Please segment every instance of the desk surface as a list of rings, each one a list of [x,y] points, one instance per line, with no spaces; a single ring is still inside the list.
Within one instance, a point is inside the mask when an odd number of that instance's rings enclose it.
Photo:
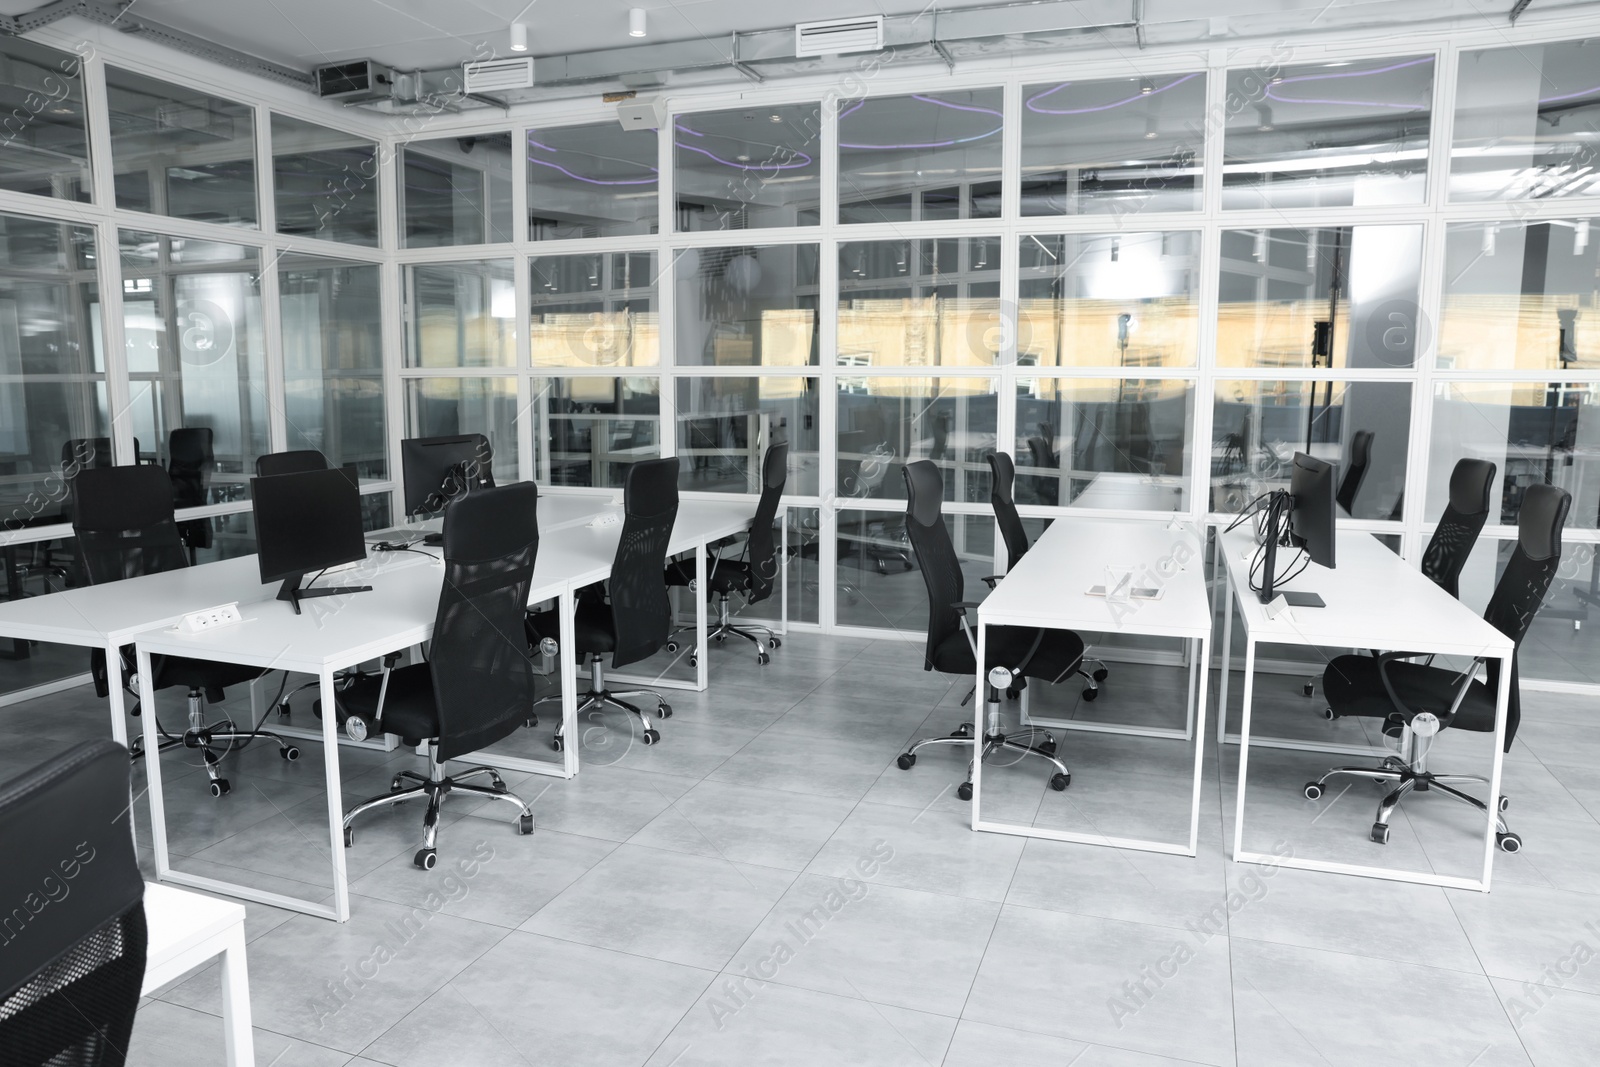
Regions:
[[[244,921],[245,909],[243,905],[153,882],[146,882],[143,903],[148,933],[146,961],[147,978],[141,993],[149,993],[152,989],[151,978],[157,986],[173,977],[162,973],[165,964]]]
[[[1135,473],[1103,472],[1096,475],[1082,493],[1072,500],[1070,506],[1076,508],[1172,512],[1182,510],[1185,479],[1159,478]]]

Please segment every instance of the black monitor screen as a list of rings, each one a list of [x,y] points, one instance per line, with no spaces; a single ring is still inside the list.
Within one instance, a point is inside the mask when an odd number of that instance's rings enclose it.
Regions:
[[[309,574],[366,558],[361,502],[355,468],[347,467],[252,478],[251,486],[261,580],[263,584]]]
[[[1293,458],[1293,468],[1290,490],[1293,500],[1290,522],[1294,543],[1305,550],[1313,562],[1328,568],[1335,567],[1336,471],[1335,465],[1303,453],[1296,453]]]
[[[404,508],[407,515],[421,515],[441,510],[450,499],[461,492],[464,486],[446,484],[459,479],[453,478],[454,468],[465,463],[470,471],[488,472],[492,454],[486,438],[480,434],[462,435],[401,440],[401,449],[404,485]]]

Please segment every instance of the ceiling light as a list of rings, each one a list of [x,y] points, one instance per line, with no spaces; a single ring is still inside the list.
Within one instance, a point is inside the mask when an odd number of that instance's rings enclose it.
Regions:
[[[528,46],[527,24],[518,22],[510,24],[510,49],[515,52],[525,52]]]
[[[1151,140],[1158,138],[1157,122],[1154,116],[1149,116],[1146,120],[1146,126],[1144,134],[1144,139]]]
[[[1257,129],[1261,132],[1268,132],[1274,129],[1272,111],[1269,105],[1261,104],[1256,106],[1258,113],[1258,124]]]
[[[749,162],[751,157],[747,154],[737,154],[735,160],[741,163]]]
[[[632,8],[629,12],[629,36],[642,39],[647,33],[647,14],[644,8]]]
[[[775,113],[770,116],[769,120],[771,123],[778,124],[783,122],[783,119],[781,115]]]
[[[1119,238],[1112,238],[1110,245],[1110,262],[1119,262],[1120,244]]]
[[[1586,249],[1588,243],[1590,230],[1590,220],[1584,219],[1577,222],[1574,235],[1574,255],[1581,255]]]
[[[1139,91],[1141,95],[1150,95],[1154,90],[1154,86],[1150,79],[1141,79]]]
[[[1481,253],[1485,258],[1494,256],[1496,249],[1497,226],[1491,223],[1485,225],[1482,237]]]

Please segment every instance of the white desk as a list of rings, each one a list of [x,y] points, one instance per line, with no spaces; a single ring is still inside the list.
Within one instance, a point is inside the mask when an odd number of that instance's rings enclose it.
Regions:
[[[245,952],[245,908],[241,905],[153,883],[146,883],[143,903],[148,933],[146,961],[140,996],[146,996],[198,966],[220,956],[226,1059],[227,1067],[252,1067],[255,1063]]]
[[[1165,477],[1154,477],[1135,473],[1103,472],[1096,475],[1084,491],[1071,501],[1070,507],[1125,511],[1145,511],[1174,512],[1182,510],[1185,479]]]
[[[358,579],[373,590],[306,601],[297,617],[288,604],[269,599],[241,605],[242,623],[199,634],[185,634],[166,628],[144,631],[136,640],[142,706],[156,708],[155,693],[149,689],[151,655],[165,654],[307,673],[318,677],[323,708],[335,707],[334,673],[430,639],[443,575],[443,564],[414,553],[378,553]],[[623,527],[621,522],[603,526],[571,525],[541,535],[528,604],[557,599],[562,651],[559,661],[565,737],[577,737],[577,666],[571,653],[576,591],[608,577]],[[147,761],[157,877],[169,881],[341,921],[348,920],[349,906],[342,829],[343,815],[335,715],[323,715],[321,723],[334,900],[331,906],[171,869],[159,759]],[[696,552],[698,588],[705,588],[707,544],[749,527],[751,505],[737,500],[681,502],[667,553]],[[560,763],[496,754],[489,761],[502,768],[568,778],[578,772],[578,744],[567,744]],[[697,597],[697,684],[704,689],[707,669],[705,598]],[[155,752],[155,716],[143,716],[147,748]],[[348,571],[345,583],[358,578]]]
[[[1264,606],[1250,588],[1249,571],[1256,544],[1249,526],[1219,536],[1218,551],[1224,555],[1225,606],[1236,604],[1246,637],[1233,858],[1240,861],[1488,891],[1496,842],[1493,804],[1486,822],[1482,878],[1473,879],[1255,852],[1244,849],[1245,807],[1256,647],[1261,643],[1321,647],[1403,650],[1502,660],[1489,797],[1499,797],[1506,712],[1514,647],[1509,639],[1396,555],[1369,533],[1340,529],[1337,534],[1334,571],[1311,563],[1288,587],[1296,592],[1318,593],[1326,603],[1324,608],[1293,608],[1287,618],[1267,619]],[[1225,610],[1219,707],[1227,708],[1233,610]],[[1374,756],[1390,755],[1386,750],[1371,750]]]
[[[991,625],[1130,632],[1178,638],[1192,642],[1188,690],[1189,736],[1195,744],[1188,841],[1176,843],[1086,834],[1043,827],[985,821],[982,816],[982,761],[973,764],[972,829],[1191,856],[1196,855],[1207,695],[1206,674],[1199,666],[1208,662],[1212,616],[1202,566],[1203,545],[1197,531],[1186,525],[1179,531],[1149,520],[1088,519],[1069,515],[1058,518],[978,609],[978,686],[983,692],[986,633]],[[1161,599],[1116,601],[1086,595],[1085,589],[1104,582],[1106,565],[1139,566],[1133,584],[1161,587]],[[985,729],[983,700],[974,701],[974,736],[982,737]],[[1100,730],[1137,733],[1101,725]],[[1071,760],[1064,745],[1058,755]],[[1046,804],[1057,794],[1046,792]]]

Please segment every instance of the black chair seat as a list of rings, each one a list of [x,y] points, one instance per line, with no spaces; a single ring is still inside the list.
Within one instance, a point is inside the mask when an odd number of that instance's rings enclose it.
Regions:
[[[1025,676],[1052,682],[1060,681],[1077,669],[1085,652],[1085,644],[1075,632],[1063,630],[1045,630],[1043,638],[1025,670]],[[1026,627],[992,626],[987,628],[986,669],[1001,665],[1015,667],[1023,663],[1039,631]],[[976,660],[964,632],[958,631],[937,642],[932,653],[931,669],[944,673],[972,675],[976,674]]]
[[[390,672],[387,691],[384,697],[381,727],[383,731],[401,736],[408,745],[416,745],[439,735],[440,727],[430,664],[423,663],[396,668]],[[376,714],[383,681],[381,673],[359,675],[349,687],[339,690],[338,699],[345,712],[372,720]],[[321,717],[321,699],[314,702],[314,712]]]
[[[194,689],[223,689],[252,681],[267,672],[259,667],[178,657],[159,657],[152,665],[155,676],[153,688],[160,689],[178,686]]]
[[[707,556],[707,582],[710,593],[718,595],[727,595],[737,592],[745,592],[751,588],[750,565],[748,560]],[[666,585],[686,587],[695,579],[695,565],[693,559],[680,559],[669,563],[665,572]]]
[[[1398,712],[1389,698],[1381,676],[1378,658],[1362,655],[1345,655],[1334,658],[1323,674],[1324,692],[1337,717],[1355,716],[1387,719]],[[1430,711],[1442,717],[1448,710],[1459,679],[1459,671],[1396,659],[1388,664],[1389,679],[1401,701],[1414,712]],[[1451,728],[1479,732],[1494,732],[1496,692],[1477,679],[1471,684],[1454,718],[1449,724]]]
[[[597,597],[582,597],[576,602],[574,638],[578,655],[611,653],[617,647],[611,606]],[[554,610],[529,614],[527,624],[531,643],[536,644],[545,636],[560,641],[558,613]]]

